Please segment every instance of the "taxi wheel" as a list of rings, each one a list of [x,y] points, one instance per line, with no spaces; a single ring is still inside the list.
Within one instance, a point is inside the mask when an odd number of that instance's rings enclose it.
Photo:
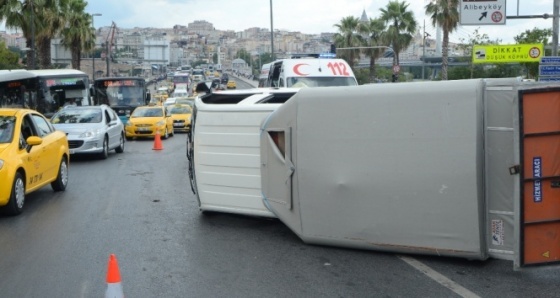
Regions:
[[[17,172],[14,181],[10,197],[8,204],[4,207],[6,211],[9,215],[17,215],[22,212],[25,201],[25,185],[23,175],[19,172]]]
[[[107,159],[108,157],[108,150],[109,152],[108,144],[108,140],[106,135],[103,142],[103,150],[100,154],[99,157],[102,159]]]
[[[115,149],[116,153],[123,153],[124,151],[124,149],[125,143],[123,134],[121,134],[120,137],[120,143],[118,147],[116,148]]]
[[[60,164],[58,174],[56,180],[51,183],[51,186],[54,191],[63,191],[66,189],[68,182],[68,164],[66,158],[63,157]]]

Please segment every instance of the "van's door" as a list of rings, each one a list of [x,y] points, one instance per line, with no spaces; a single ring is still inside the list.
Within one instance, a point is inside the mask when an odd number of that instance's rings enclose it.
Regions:
[[[521,163],[520,188],[521,199],[520,254],[520,265],[523,266],[554,263],[560,261],[560,87],[523,90],[519,92],[520,126],[520,157]]]

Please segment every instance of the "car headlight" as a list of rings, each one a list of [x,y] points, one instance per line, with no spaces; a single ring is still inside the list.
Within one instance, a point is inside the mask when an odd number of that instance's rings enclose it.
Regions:
[[[128,127],[133,125],[130,121],[126,121],[125,126],[127,126]]]
[[[100,129],[96,129],[94,130],[89,130],[79,135],[79,138],[91,138],[96,136],[100,134],[101,133]]]
[[[156,123],[156,126],[161,126],[165,125],[165,121],[163,120],[159,121]]]
[[[0,158],[0,171],[2,169],[4,164],[4,160],[1,160]]]

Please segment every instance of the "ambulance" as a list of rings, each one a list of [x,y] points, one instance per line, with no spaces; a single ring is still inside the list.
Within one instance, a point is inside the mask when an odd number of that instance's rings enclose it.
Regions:
[[[261,88],[261,87],[265,87],[268,79],[269,73],[271,66],[274,63],[267,63],[262,66],[261,71],[259,77],[258,87]]]
[[[300,55],[294,55],[287,59],[283,59],[272,62],[269,69],[268,78],[263,87],[276,87],[281,88],[290,87],[294,88],[309,87],[351,86],[356,86],[358,83],[351,68],[345,60],[333,58],[333,55],[309,54],[304,54]]]

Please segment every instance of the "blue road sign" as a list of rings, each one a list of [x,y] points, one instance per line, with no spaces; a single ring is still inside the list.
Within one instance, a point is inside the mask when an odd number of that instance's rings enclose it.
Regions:
[[[560,82],[560,77],[539,77],[539,82]]]
[[[560,76],[560,65],[540,65],[539,68],[539,76]]]
[[[540,63],[543,64],[556,64],[560,65],[560,57],[558,56],[551,56],[547,57],[542,57]]]

